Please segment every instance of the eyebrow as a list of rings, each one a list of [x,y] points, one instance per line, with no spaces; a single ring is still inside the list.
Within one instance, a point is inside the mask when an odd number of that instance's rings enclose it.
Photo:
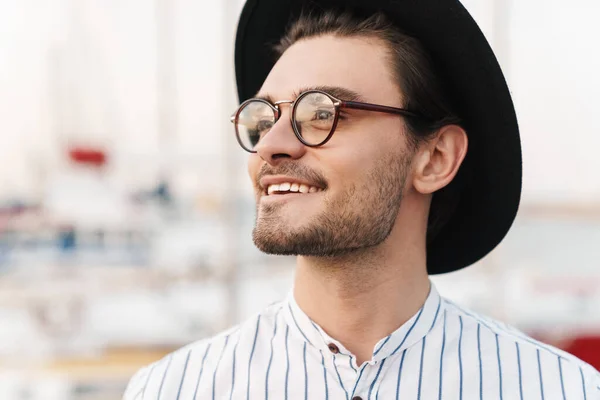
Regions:
[[[353,101],[360,102],[364,101],[361,95],[354,91],[344,87],[336,86],[318,85],[320,86],[304,87],[293,92],[292,99],[284,99],[287,100],[295,100],[301,93],[312,90],[317,90],[325,92],[341,100],[348,101]],[[264,94],[262,95],[258,94],[253,98],[265,100],[269,102],[273,103],[275,102],[272,96],[268,94]]]

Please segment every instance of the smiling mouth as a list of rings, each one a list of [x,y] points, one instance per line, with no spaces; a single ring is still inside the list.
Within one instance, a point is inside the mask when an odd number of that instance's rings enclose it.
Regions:
[[[315,186],[310,186],[305,184],[291,183],[285,182],[287,183],[275,184],[269,185],[265,191],[263,191],[263,195],[270,196],[278,195],[295,194],[308,194],[315,193],[323,191],[323,189]]]

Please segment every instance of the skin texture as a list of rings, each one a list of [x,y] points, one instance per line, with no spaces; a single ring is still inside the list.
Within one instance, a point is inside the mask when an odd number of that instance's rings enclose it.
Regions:
[[[358,365],[370,359],[376,343],[399,327],[418,311],[427,297],[430,286],[426,268],[425,242],[427,219],[432,193],[448,184],[454,177],[467,151],[467,134],[458,126],[450,125],[441,129],[436,136],[415,149],[409,145],[404,120],[399,116],[356,110],[346,110],[331,140],[320,148],[303,146],[294,135],[290,122],[290,106],[283,104],[281,118],[256,146],[257,153],[249,156],[248,171],[255,188],[257,213],[253,239],[258,248],[267,253],[297,255],[297,267],[294,288],[295,299],[307,315],[358,357]],[[299,41],[287,50],[273,68],[258,94],[273,101],[293,100],[301,90],[318,87],[338,87],[359,95],[355,100],[397,107],[403,107],[402,94],[393,77],[385,44],[377,38],[361,37],[337,37],[326,35]],[[301,181],[324,189],[318,193],[266,196],[266,181],[280,178],[284,181]]]

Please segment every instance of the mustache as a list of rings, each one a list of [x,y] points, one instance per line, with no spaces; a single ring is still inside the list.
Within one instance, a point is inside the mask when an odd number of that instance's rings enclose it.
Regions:
[[[266,176],[275,175],[284,175],[293,178],[310,182],[315,184],[319,187],[326,189],[328,185],[326,180],[323,175],[319,172],[302,165],[291,162],[286,162],[275,167],[265,164],[262,166],[257,175],[255,181],[256,187],[260,187],[260,179]]]

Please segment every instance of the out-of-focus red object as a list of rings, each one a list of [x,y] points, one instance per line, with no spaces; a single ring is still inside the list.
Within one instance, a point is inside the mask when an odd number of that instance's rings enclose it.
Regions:
[[[600,370],[600,336],[579,336],[571,340],[564,342],[560,347],[567,352],[574,355],[593,366],[596,369]]]
[[[85,164],[91,165],[99,167],[105,165],[107,161],[106,153],[102,150],[93,148],[78,147],[74,147],[69,150],[69,158],[76,163]]]

